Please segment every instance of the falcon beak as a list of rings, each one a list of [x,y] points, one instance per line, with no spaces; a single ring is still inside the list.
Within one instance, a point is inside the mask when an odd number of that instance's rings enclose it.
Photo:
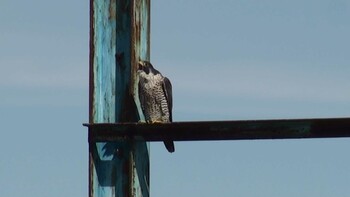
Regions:
[[[139,61],[138,66],[138,70],[142,70],[144,66],[144,62],[143,61]]]

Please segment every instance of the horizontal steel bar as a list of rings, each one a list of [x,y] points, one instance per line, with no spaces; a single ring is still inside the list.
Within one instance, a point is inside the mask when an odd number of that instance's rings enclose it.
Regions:
[[[322,138],[345,137],[350,137],[350,118],[332,118],[330,119],[307,119],[261,120],[227,121],[211,121],[189,122],[158,123],[154,124],[140,123],[108,123],[84,124],[89,129],[89,142],[93,142],[112,141],[124,139],[141,139],[147,141],[162,141],[166,140],[183,141],[191,141],[228,140],[238,140],[261,139],[282,139],[305,138]]]

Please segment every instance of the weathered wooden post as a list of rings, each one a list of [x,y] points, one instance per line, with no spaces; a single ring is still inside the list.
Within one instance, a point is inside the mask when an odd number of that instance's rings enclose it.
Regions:
[[[150,0],[90,0],[90,85],[89,120],[90,124],[97,123],[136,122],[140,119],[137,112],[137,108],[138,104],[134,102],[136,82],[135,84],[136,65],[139,60],[149,60]],[[89,142],[89,197],[140,196],[149,197],[149,154],[148,143],[140,139],[136,140],[125,138],[111,142]]]

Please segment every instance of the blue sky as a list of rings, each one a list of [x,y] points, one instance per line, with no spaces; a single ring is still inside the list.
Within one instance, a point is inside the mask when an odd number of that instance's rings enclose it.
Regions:
[[[162,73],[172,79],[174,95],[174,119],[178,121],[201,120],[227,120],[329,117],[350,117],[350,26],[350,2],[346,0],[244,0],[199,1],[187,0],[152,0],[151,33],[151,61]],[[22,1],[1,0],[0,5],[0,102],[0,157],[0,196],[88,196],[88,157],[87,130],[80,124],[88,121],[88,57],[89,1],[46,1],[42,0]],[[349,139],[319,139],[315,140],[285,140],[206,142],[177,142],[175,154],[168,154],[161,143],[151,143],[151,196],[240,196],[244,197],[277,196],[292,197],[297,196],[320,197],[324,196],[343,197],[350,192],[350,159],[346,153],[350,146]]]

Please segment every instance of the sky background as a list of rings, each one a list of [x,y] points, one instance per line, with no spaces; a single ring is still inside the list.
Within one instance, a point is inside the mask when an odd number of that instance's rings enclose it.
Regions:
[[[175,121],[206,120],[228,120],[302,118],[350,117],[350,0],[201,0],[152,0],[151,15],[151,60],[154,66],[171,79],[173,85]],[[38,0],[24,1],[0,0],[0,196],[34,196],[39,197],[88,196],[88,154],[87,131],[81,124],[88,121],[88,66],[89,44],[89,2],[81,0],[67,1]],[[350,139],[336,139],[240,141],[218,142],[176,142],[176,152],[172,154],[167,153],[162,143],[151,143],[151,197],[191,196],[196,197],[223,196],[258,197],[293,197],[297,196],[320,197],[344,197],[350,193],[350,158],[346,151],[350,149]]]

